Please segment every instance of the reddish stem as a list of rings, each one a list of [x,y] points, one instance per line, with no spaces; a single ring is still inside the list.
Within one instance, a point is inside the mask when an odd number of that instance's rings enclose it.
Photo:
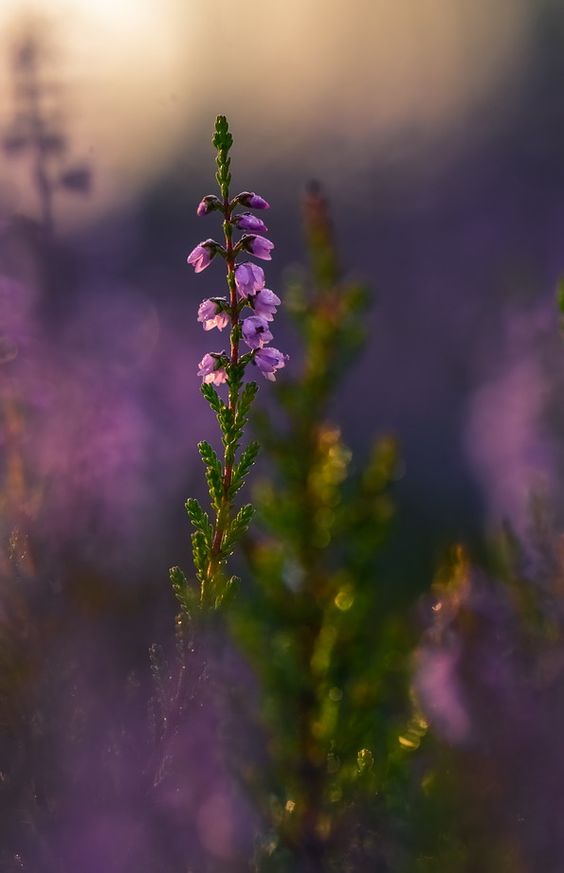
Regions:
[[[235,275],[235,259],[232,238],[232,226],[230,222],[232,209],[228,197],[224,197],[224,230],[226,246],[227,278],[230,297],[231,335],[230,337],[231,365],[238,365],[239,355],[239,342],[238,335],[239,313],[236,290]],[[227,496],[231,484],[233,463],[225,463],[223,474],[223,504],[217,516],[212,546],[209,572],[213,570],[214,558],[220,553],[224,531],[224,526],[222,517],[226,508]],[[237,407],[238,392],[229,391],[229,409],[235,417]]]

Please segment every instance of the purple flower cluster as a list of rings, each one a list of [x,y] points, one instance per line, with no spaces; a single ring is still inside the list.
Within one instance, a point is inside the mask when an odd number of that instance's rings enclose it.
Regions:
[[[266,288],[264,270],[252,262],[236,263],[236,257],[244,252],[262,260],[271,260],[271,254],[274,244],[260,233],[268,230],[263,221],[248,211],[232,214],[232,210],[239,205],[249,209],[269,209],[267,201],[253,192],[243,192],[229,202],[224,203],[212,194],[204,197],[197,208],[197,215],[202,216],[219,209],[233,228],[246,232],[236,244],[229,243],[226,249],[210,238],[202,242],[188,255],[187,262],[192,265],[197,273],[203,271],[218,253],[227,261],[234,286],[231,301],[222,296],[203,300],[198,309],[198,320],[207,332],[216,327],[220,330],[229,325],[240,325],[240,336],[251,350],[251,360],[267,380],[275,381],[276,371],[284,366],[288,356],[267,345],[273,338],[270,326],[281,300],[272,290]],[[223,352],[205,354],[199,365],[198,374],[204,382],[219,385],[227,381],[227,368],[230,358]],[[239,321],[239,313],[246,309],[253,311]]]

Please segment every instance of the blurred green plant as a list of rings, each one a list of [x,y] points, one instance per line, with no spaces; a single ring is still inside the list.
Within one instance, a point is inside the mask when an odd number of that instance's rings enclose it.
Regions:
[[[410,700],[408,678],[412,641],[406,614],[396,604],[396,593],[388,587],[380,564],[395,512],[390,489],[399,469],[397,444],[391,436],[377,438],[368,459],[355,470],[352,456],[329,412],[340,378],[364,345],[369,293],[363,284],[345,279],[341,272],[327,203],[315,183],[305,199],[305,224],[311,276],[296,276],[290,283],[285,301],[304,342],[301,368],[277,387],[275,408],[254,414],[255,431],[272,470],[255,489],[254,498],[263,535],[246,541],[249,583],[232,606],[234,634],[257,673],[262,697],[262,721],[267,738],[266,766],[250,768],[246,775],[269,832],[257,851],[256,868],[262,871],[401,870],[401,848],[393,833],[409,813],[408,788],[411,752],[417,748],[428,727]]]

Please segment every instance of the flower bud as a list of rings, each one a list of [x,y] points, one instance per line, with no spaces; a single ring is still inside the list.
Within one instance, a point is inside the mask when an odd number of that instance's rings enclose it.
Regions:
[[[241,247],[248,252],[258,258],[266,260],[271,260],[272,258],[270,252],[274,248],[274,244],[269,240],[261,235],[249,234],[245,234],[242,238],[240,242]]]
[[[233,224],[240,230],[258,232],[266,232],[267,228],[263,221],[255,216],[251,213],[240,213],[242,214],[235,215],[232,220]]]
[[[229,314],[222,307],[221,302],[227,303],[224,297],[216,300],[209,299],[203,300],[198,309],[198,321],[203,323],[204,330],[208,331],[215,327],[221,330],[229,324],[230,320]]]
[[[202,272],[211,262],[220,247],[214,240],[208,239],[197,245],[187,257],[187,263],[193,266],[196,273]]]
[[[235,272],[235,280],[238,293],[241,298],[252,296],[262,289],[265,284],[265,277],[263,269],[259,266],[250,262],[237,265]]]
[[[204,383],[210,383],[219,385],[225,382],[227,378],[227,374],[225,369],[222,365],[224,358],[224,354],[210,353],[206,353],[200,362],[197,375],[203,378]]]
[[[239,203],[247,208],[262,209],[270,208],[270,204],[263,198],[259,195],[253,192],[242,192],[234,199],[233,203],[235,204]]]
[[[214,195],[206,195],[199,204],[196,211],[198,216],[203,216],[222,207],[222,203],[218,197]]]
[[[282,353],[277,349],[270,347],[258,349],[254,356],[254,362],[267,380],[272,381],[276,380],[275,370],[285,366],[285,361],[289,360],[289,356]]]
[[[242,332],[244,340],[251,349],[258,349],[274,338],[269,329],[268,323],[266,319],[256,315],[245,318],[242,323]]]
[[[263,317],[268,321],[272,321],[276,312],[277,306],[281,304],[280,298],[272,291],[266,288],[262,288],[257,292],[256,296],[252,299],[251,304],[255,314]]]

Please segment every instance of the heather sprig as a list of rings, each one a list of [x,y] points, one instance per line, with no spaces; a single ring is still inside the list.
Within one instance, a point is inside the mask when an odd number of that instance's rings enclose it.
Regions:
[[[264,271],[252,262],[237,263],[242,254],[269,261],[274,244],[262,235],[267,226],[248,210],[268,209],[269,203],[257,193],[244,191],[230,199],[231,172],[229,155],[233,142],[226,116],[217,116],[212,143],[216,150],[216,178],[220,196],[210,194],[203,197],[196,211],[202,217],[216,211],[223,215],[223,244],[209,238],[199,243],[188,255],[187,262],[199,274],[218,256],[225,262],[228,296],[205,299],[199,306],[197,318],[205,330],[230,328],[229,351],[207,352],[199,363],[198,374],[202,379],[202,393],[217,417],[223,449],[223,458],[219,457],[208,442],[202,440],[198,447],[204,465],[210,500],[211,518],[194,497],[186,501],[186,509],[193,527],[192,540],[194,564],[200,592],[193,591],[179,567],[172,568],[170,575],[174,590],[183,608],[189,612],[196,606],[218,608],[234,585],[235,577],[227,578],[223,568],[240,537],[245,533],[253,515],[253,507],[248,504],[235,511],[234,500],[258,454],[258,443],[252,443],[239,452],[250,410],[258,388],[254,381],[245,382],[246,367],[253,364],[268,381],[274,381],[277,370],[284,366],[287,356],[267,344],[274,338],[270,328],[280,299],[265,284]],[[224,400],[215,388],[226,384],[227,395]],[[245,231],[238,241],[233,238],[234,231]],[[240,350],[242,340],[250,351]]]

